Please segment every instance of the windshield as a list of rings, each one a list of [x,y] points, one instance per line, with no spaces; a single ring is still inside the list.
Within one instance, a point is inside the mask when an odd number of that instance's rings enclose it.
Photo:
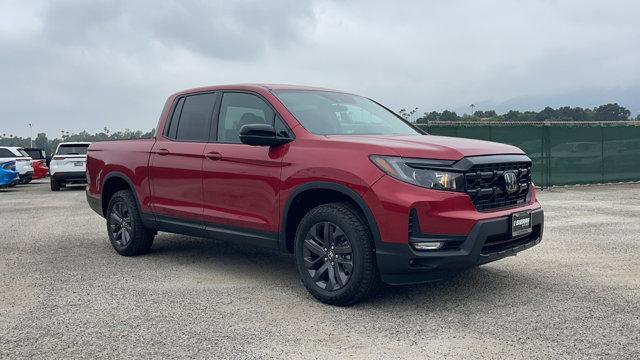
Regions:
[[[328,91],[288,90],[275,91],[276,95],[301,124],[304,128],[315,134],[322,135],[420,135],[419,131],[388,110],[371,100],[360,96],[349,94]]]
[[[79,144],[74,144],[76,145],[60,145],[60,147],[59,147],[56,155],[85,155],[89,146],[88,144],[83,145]]]

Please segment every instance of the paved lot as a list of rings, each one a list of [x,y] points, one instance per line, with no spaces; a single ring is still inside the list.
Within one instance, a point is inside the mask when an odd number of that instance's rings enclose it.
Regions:
[[[369,302],[349,308],[328,307],[313,300],[299,282],[292,257],[229,243],[160,233],[150,254],[136,258],[119,257],[108,243],[103,220],[87,207],[83,189],[50,192],[46,180],[0,192],[0,358],[187,357],[244,358],[423,358],[430,357],[501,358],[640,358],[640,184],[550,189],[540,193],[547,217],[544,241],[538,246],[515,257],[467,271],[452,280],[428,285],[385,288],[382,294]]]

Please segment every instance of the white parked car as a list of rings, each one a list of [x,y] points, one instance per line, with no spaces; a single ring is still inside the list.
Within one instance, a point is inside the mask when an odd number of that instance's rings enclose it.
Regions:
[[[24,184],[29,183],[32,179],[34,171],[32,165],[32,159],[22,148],[18,147],[12,147],[0,146],[0,163],[13,160],[15,163],[16,169],[19,173],[19,182]]]
[[[92,143],[88,142],[66,142],[59,144],[54,155],[51,160],[49,168],[51,189],[53,191],[58,191],[67,184],[76,183],[86,183],[86,176],[85,172],[87,147]]]

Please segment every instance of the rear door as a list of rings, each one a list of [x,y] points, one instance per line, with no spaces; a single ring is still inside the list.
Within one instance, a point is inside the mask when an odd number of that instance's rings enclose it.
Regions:
[[[288,144],[276,147],[252,146],[240,143],[239,130],[243,125],[261,123],[275,124],[277,129],[291,137],[291,133],[272,107],[263,99],[255,94],[243,92],[225,92],[221,97],[217,125],[212,136],[212,142],[205,146],[204,177],[204,217],[208,233],[241,234],[262,242],[275,240],[274,236],[278,229],[278,197],[283,156],[288,148]]]
[[[205,146],[208,141],[217,94],[213,92],[187,95],[176,99],[170,120],[151,150],[149,172],[151,187],[151,205],[158,221],[161,225],[171,223],[184,228],[174,230],[181,232],[189,231],[189,227],[196,229],[204,227],[202,221],[203,205],[202,170]]]

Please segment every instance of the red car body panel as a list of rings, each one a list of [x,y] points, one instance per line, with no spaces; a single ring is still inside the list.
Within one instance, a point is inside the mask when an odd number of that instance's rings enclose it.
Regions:
[[[46,165],[46,160],[33,160],[32,162],[32,166],[34,170],[34,173],[32,179],[38,179],[46,177],[49,171],[48,167]]]
[[[295,194],[310,184],[331,184],[349,190],[359,197],[382,243],[393,244],[408,244],[409,236],[407,230],[410,211],[414,208],[420,220],[420,231],[426,234],[461,236],[469,234],[478,222],[489,219],[505,218],[515,211],[540,209],[533,188],[526,204],[514,208],[479,212],[466,193],[432,190],[405,183],[386,175],[369,160],[370,154],[457,161],[470,156],[505,154],[523,155],[523,151],[513,146],[477,140],[432,136],[382,136],[316,135],[306,130],[270,90],[275,89],[316,89],[290,86],[260,85],[228,85],[187,90],[169,96],[158,123],[155,139],[97,142],[90,146],[87,159],[87,195],[91,202],[99,202],[106,178],[117,174],[127,178],[133,188],[142,212],[204,224],[211,224],[282,235],[288,205]],[[271,105],[294,133],[296,140],[281,146],[265,147],[213,142],[179,142],[166,138],[163,134],[174,99],[183,94],[220,90],[246,91],[259,95]]]

